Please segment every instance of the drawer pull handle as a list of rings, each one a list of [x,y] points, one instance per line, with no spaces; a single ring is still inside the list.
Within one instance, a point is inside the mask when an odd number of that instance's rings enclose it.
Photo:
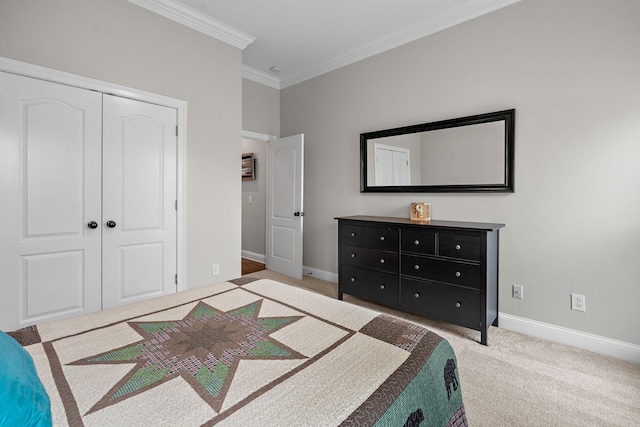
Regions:
[[[419,245],[420,244],[419,240],[415,240],[414,243],[415,245]]]
[[[356,256],[356,254],[355,253],[351,253],[351,258],[355,258]]]
[[[458,270],[455,274],[456,277],[460,277],[461,275],[461,274]]]
[[[462,247],[458,244],[456,244],[455,247],[456,250],[460,250],[461,248]]]
[[[352,283],[356,281],[356,278],[355,277],[351,277],[350,280]]]
[[[383,284],[382,284],[378,287],[382,290],[386,289],[385,288],[385,285]]]
[[[385,260],[384,259],[380,259],[379,263],[380,262],[382,264],[386,263],[385,262]]]
[[[420,296],[420,295],[417,291],[414,295],[415,298],[419,298]]]
[[[384,241],[385,239],[385,237],[384,236],[380,236],[379,240],[380,238],[380,241]]]
[[[418,265],[414,265],[414,269],[417,270],[421,269],[420,268],[420,266]]]
[[[460,308],[461,307],[461,303],[460,302],[456,302],[455,306],[456,308]]]
[[[356,233],[355,232],[351,232],[350,235],[351,237],[355,237],[356,235]]]

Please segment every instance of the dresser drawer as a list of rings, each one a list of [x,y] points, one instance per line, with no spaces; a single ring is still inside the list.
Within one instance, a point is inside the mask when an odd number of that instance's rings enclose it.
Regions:
[[[348,246],[343,246],[342,248],[341,263],[380,271],[393,273],[397,274],[399,265],[398,254],[395,252],[384,251],[358,247]]]
[[[403,278],[400,290],[400,305],[430,317],[437,318],[464,326],[476,328],[481,327],[480,306],[480,291],[424,281],[412,280]]]
[[[390,274],[373,271],[351,266],[342,265],[340,275],[340,291],[382,303],[396,305],[398,301],[398,287],[399,279],[397,274]]]
[[[411,255],[402,255],[401,262],[401,274],[403,275],[449,283],[456,285],[480,289],[482,282],[482,266],[447,260],[428,258]]]
[[[371,248],[393,251],[398,251],[399,247],[399,229],[393,228],[367,227],[367,246]]]
[[[366,226],[358,226],[356,225],[344,224],[341,229],[340,242],[344,244],[353,245],[364,246],[366,243]]]
[[[482,250],[482,237],[478,235],[474,235],[446,232],[438,232],[438,251],[440,256],[472,260],[481,261],[483,257]]]
[[[411,252],[429,255],[435,255],[435,232],[420,230],[406,229],[402,230],[401,245],[401,250],[404,252]]]

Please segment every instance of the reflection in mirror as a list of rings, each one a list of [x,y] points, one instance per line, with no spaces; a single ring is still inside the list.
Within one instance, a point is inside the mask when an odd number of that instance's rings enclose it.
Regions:
[[[367,133],[361,135],[361,187],[362,192],[391,192],[496,191],[513,191],[513,160],[514,110],[504,111],[407,127]]]

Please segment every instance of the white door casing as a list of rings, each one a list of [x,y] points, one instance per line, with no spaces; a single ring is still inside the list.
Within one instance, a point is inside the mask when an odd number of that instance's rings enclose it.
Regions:
[[[100,265],[101,243],[101,135],[102,129],[101,94],[84,90],[0,72],[0,193],[3,197],[0,212],[0,274],[2,278],[0,305],[0,328],[14,329],[38,322],[99,311],[101,307],[101,269]],[[97,228],[89,228],[89,222],[96,222]]]
[[[176,132],[177,118],[175,109],[104,94],[103,103],[103,281],[102,293],[104,309],[148,298],[176,292],[176,202],[177,198],[176,165]]]
[[[270,141],[267,146],[266,184],[267,191],[266,222],[266,265],[268,269],[298,279],[302,279],[303,247],[303,219],[304,135],[300,134]]]

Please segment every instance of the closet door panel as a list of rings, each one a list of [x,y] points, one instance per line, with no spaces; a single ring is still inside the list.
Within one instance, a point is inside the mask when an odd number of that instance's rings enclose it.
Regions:
[[[0,214],[0,273],[2,277],[0,305],[0,329],[11,330],[37,323],[101,310],[101,229],[101,156],[102,122],[101,94],[35,79],[0,72],[0,193],[3,199]],[[89,228],[89,222],[95,222],[98,228]]]
[[[113,96],[105,95],[103,107],[104,113],[103,170],[103,219],[105,226],[103,236],[103,308],[108,308],[147,298],[175,292],[176,256],[176,216],[175,203],[177,191],[176,166],[177,145],[176,132],[177,117],[175,109]]]

